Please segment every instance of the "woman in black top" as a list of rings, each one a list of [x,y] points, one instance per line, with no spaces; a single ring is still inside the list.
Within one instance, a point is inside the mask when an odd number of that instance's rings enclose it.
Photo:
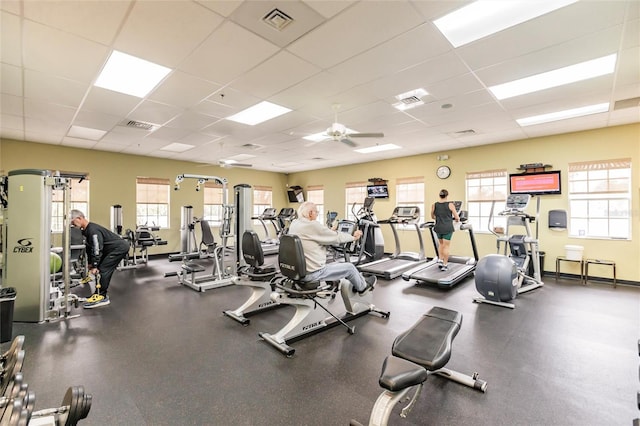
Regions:
[[[434,229],[439,241],[439,254],[440,270],[444,271],[448,270],[448,261],[450,249],[450,243],[454,230],[453,221],[459,222],[460,220],[453,203],[447,200],[448,192],[446,189],[442,189],[439,194],[440,201],[433,204],[431,211],[431,217],[436,221]]]

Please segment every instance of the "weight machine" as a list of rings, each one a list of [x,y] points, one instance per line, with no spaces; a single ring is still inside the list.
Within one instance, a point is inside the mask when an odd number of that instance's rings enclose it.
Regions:
[[[15,288],[18,295],[14,307],[14,322],[40,322],[71,318],[79,315],[71,315],[71,306],[77,307],[82,299],[70,292],[71,277],[70,268],[71,263],[70,218],[70,191],[72,179],[84,180],[87,175],[55,172],[37,169],[22,169],[10,171],[0,182],[3,189],[4,225],[6,238],[3,242],[4,261],[3,276],[4,282],[9,283]],[[51,242],[52,196],[53,190],[62,190],[63,199],[62,256],[63,273],[61,283],[53,279],[50,265]]]
[[[212,274],[197,275],[197,273],[205,271],[204,267],[192,261],[201,257],[200,252],[192,253],[191,251],[170,257],[170,260],[182,259],[181,271],[166,273],[164,277],[177,276],[180,283],[195,290],[203,292],[209,289],[232,285],[236,268],[228,264],[225,258],[229,238],[233,237],[231,228],[234,206],[228,203],[227,179],[219,177],[188,174],[181,174],[176,177],[174,190],[179,190],[184,179],[197,179],[196,192],[208,181],[212,181],[222,185],[223,195],[223,217],[220,232],[221,244],[214,247],[211,256],[214,262]],[[185,213],[183,209],[183,224],[184,232],[182,236],[183,249],[191,250],[196,247],[190,247],[190,237],[189,230],[193,219],[188,218],[190,211]],[[189,225],[185,226],[188,219]]]

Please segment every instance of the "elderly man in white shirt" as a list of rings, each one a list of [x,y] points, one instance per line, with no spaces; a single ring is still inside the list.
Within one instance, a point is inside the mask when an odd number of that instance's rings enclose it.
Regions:
[[[372,275],[365,278],[353,264],[345,262],[326,263],[327,256],[326,247],[331,245],[352,242],[362,237],[362,230],[356,230],[352,235],[330,229],[317,220],[318,210],[316,204],[308,201],[302,203],[298,210],[298,218],[291,223],[289,230],[289,234],[297,235],[301,240],[305,255],[307,274],[304,281],[337,281],[343,278],[347,279],[352,285],[352,290],[360,294],[373,290],[376,282],[376,277]]]

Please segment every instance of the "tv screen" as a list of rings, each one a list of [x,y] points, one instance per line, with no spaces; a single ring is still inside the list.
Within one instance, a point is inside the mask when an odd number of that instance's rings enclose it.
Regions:
[[[371,185],[367,186],[367,196],[373,198],[389,198],[388,187],[386,184],[382,184],[378,185]]]
[[[543,172],[539,172],[518,174],[510,174],[509,177],[510,193],[515,194],[545,195],[548,194],[561,194],[561,176],[560,171],[547,171]]]
[[[300,203],[304,202],[304,197],[302,189],[290,189],[287,191],[289,203],[290,202],[295,203]]]

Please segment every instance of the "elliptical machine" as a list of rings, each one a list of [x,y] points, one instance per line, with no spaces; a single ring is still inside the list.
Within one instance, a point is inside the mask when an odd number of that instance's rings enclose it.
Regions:
[[[497,237],[497,254],[490,254],[481,259],[476,266],[475,277],[476,288],[482,297],[473,299],[477,303],[487,303],[513,309],[515,305],[509,302],[516,298],[518,294],[524,293],[543,286],[541,278],[540,260],[538,234],[538,220],[540,208],[540,199],[537,200],[536,215],[532,216],[525,212],[531,199],[531,194],[510,194],[507,199],[505,210],[497,214],[506,218],[506,227],[502,236],[494,230],[493,223],[495,201],[492,205],[489,220],[489,231]],[[509,233],[512,226],[522,226],[525,230],[526,235],[513,235]],[[536,225],[535,238],[531,232],[530,225],[534,221]],[[504,254],[499,254],[502,248]]]

